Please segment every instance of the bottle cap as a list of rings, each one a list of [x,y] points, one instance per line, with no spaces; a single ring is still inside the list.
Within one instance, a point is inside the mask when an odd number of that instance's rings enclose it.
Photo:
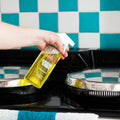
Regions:
[[[65,33],[58,33],[59,36],[61,41],[62,41],[62,42],[64,46],[64,48],[63,53],[64,53],[68,45],[72,46],[76,45],[75,44],[69,36]]]

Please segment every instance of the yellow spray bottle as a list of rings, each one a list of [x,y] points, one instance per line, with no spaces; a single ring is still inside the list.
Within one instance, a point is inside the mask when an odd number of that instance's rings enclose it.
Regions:
[[[41,52],[36,59],[26,74],[23,80],[21,80],[19,84],[22,85],[24,85],[24,83],[26,84],[25,80],[26,81],[27,81],[33,85],[34,86],[38,88],[41,88],[54,68],[59,60],[60,60],[61,56],[61,54],[55,46],[46,46],[46,48],[42,51]],[[72,46],[74,46],[74,42],[64,33],[59,33],[58,35],[60,36],[60,40],[61,40],[64,46],[64,52],[69,43]]]

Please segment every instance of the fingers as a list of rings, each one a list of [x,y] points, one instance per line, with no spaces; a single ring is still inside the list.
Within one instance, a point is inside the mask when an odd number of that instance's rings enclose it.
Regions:
[[[63,60],[66,58],[62,55],[61,58]]]
[[[67,45],[66,51],[69,51],[69,47]]]
[[[61,55],[61,59],[64,60],[67,56],[68,58],[68,53],[67,52],[63,55]]]
[[[56,45],[59,51],[63,54],[63,50],[64,48],[63,44],[60,39],[60,38],[56,33],[48,31],[46,31],[47,33],[46,32],[46,37],[49,36],[48,38],[50,39],[45,39],[45,42],[49,45]]]
[[[64,53],[64,46],[60,39],[60,38],[56,33],[49,31],[41,30],[41,37],[42,35],[40,42],[39,40],[39,44],[36,46],[41,50],[42,50],[48,45],[56,45],[61,54],[62,54],[61,59],[65,59],[68,55],[67,50],[68,52],[69,48],[68,46],[65,51]]]
[[[48,44],[52,45],[56,45],[59,51],[63,54],[64,50],[63,52],[64,49],[64,46],[60,39],[60,38],[57,34],[53,32],[49,32],[50,34],[50,36]]]
[[[57,39],[56,40],[55,44],[56,44],[59,51],[63,54],[64,52],[64,46],[60,39],[61,38]]]
[[[68,53],[69,47],[67,47],[67,49],[65,51],[64,56],[62,53],[61,58],[63,61],[67,56],[68,58]]]
[[[54,37],[52,35],[52,40],[54,38],[54,44],[56,44],[58,49],[61,53],[62,54],[61,57],[62,61],[63,60],[67,57],[68,57],[68,53],[67,53],[69,49],[68,45],[64,53],[63,49],[64,51],[64,46],[60,39],[60,37],[56,34],[54,34]]]

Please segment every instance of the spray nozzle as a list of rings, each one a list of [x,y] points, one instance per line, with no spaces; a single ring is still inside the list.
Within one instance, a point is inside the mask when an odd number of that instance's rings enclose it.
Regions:
[[[58,34],[60,38],[60,39],[64,45],[64,51],[63,51],[64,53],[68,45],[73,46],[75,45],[73,44],[75,44],[69,36],[65,33],[58,33]]]

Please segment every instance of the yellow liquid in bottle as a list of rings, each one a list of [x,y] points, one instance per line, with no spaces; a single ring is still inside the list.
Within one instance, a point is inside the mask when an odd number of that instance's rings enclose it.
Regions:
[[[40,53],[40,54],[32,65],[27,73],[24,78],[23,81],[21,80],[20,85],[26,85],[26,82],[24,82],[24,80],[27,81],[26,80],[33,85],[38,88],[41,88],[42,87],[44,83],[47,79],[50,74],[59,60],[60,60],[61,56],[61,54],[60,53],[56,54],[47,54],[43,52]]]

